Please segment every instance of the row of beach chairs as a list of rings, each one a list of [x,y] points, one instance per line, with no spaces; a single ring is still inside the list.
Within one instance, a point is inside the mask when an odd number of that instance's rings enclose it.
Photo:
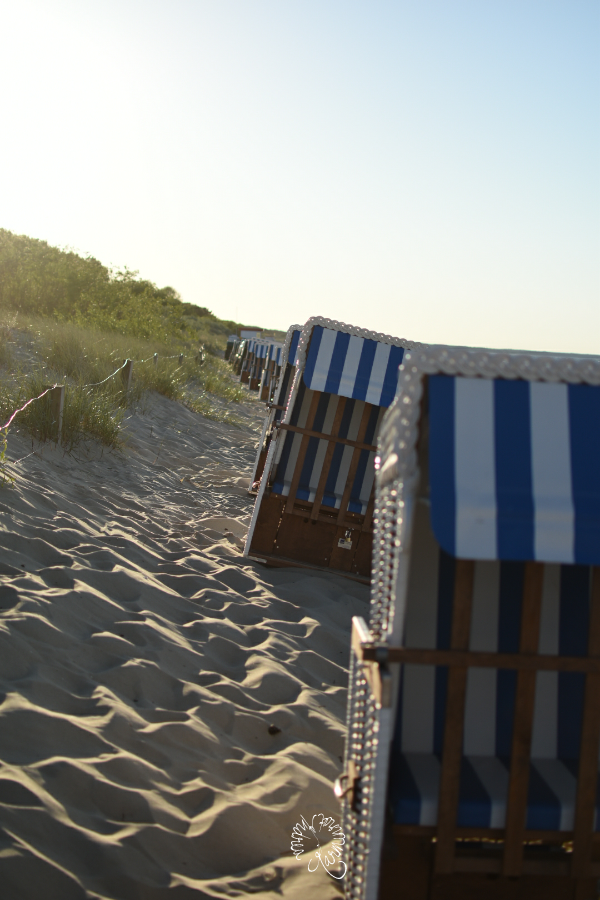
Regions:
[[[423,346],[313,318],[301,329],[295,325],[286,336],[281,372],[267,416],[255,468],[256,504],[244,553],[272,565],[307,565],[371,581],[370,618],[353,620],[344,770],[335,787],[342,806],[345,840],[342,882],[347,900],[467,900],[521,898],[532,900],[589,900],[599,895],[600,847],[600,359]]]

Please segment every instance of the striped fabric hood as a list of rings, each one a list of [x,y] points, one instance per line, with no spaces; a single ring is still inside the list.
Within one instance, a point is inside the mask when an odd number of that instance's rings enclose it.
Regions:
[[[310,389],[364,401],[379,406],[388,407],[392,401],[396,392],[398,368],[402,362],[405,347],[318,325],[313,325],[303,375],[304,383]],[[310,320],[305,329],[310,325]]]
[[[430,425],[429,458],[432,528],[441,547],[454,556],[473,559],[534,560],[542,562],[600,564],[600,385],[433,375],[429,376],[429,409]]]

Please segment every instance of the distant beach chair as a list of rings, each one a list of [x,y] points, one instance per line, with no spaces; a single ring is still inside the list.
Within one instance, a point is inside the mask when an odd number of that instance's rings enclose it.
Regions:
[[[254,358],[250,373],[249,384],[250,390],[258,392],[267,355],[268,344],[263,341],[257,343],[254,349]]]
[[[282,348],[280,343],[273,342],[268,345],[266,357],[259,387],[259,397],[261,401],[269,402],[270,400],[276,374],[277,366],[277,360]]]
[[[256,339],[248,339],[247,347],[243,356],[240,371],[240,382],[244,384],[249,384],[252,371],[253,371],[255,358],[255,353],[258,342]]]
[[[407,354],[400,374],[397,396],[382,425],[379,447],[370,628],[358,617],[353,622],[345,770],[335,789],[343,801],[346,859],[345,896],[354,900],[400,897],[406,900],[535,898],[541,900],[595,897],[600,868],[600,795],[598,788],[600,705],[600,359],[428,347]]]
[[[282,414],[286,407],[293,380],[298,343],[302,327],[301,325],[292,325],[288,330],[282,347],[278,348],[276,360],[279,359],[275,373],[277,380],[272,386],[268,409],[264,422],[251,479],[251,487],[249,493],[256,494],[263,471],[270,442],[274,432],[273,428],[275,423],[280,421]]]
[[[240,376],[243,361],[247,352],[247,340],[240,340],[230,357],[230,361],[235,375]]]
[[[237,335],[230,335],[228,338],[224,357],[226,361],[229,361],[235,353],[235,351],[239,343],[239,339]]]
[[[407,342],[320,318],[312,318],[303,328],[298,347],[296,373],[284,416],[276,424],[277,433],[270,443],[244,553],[271,565],[302,565],[342,572],[361,581],[370,578],[375,440],[383,412],[394,396],[398,370]]]

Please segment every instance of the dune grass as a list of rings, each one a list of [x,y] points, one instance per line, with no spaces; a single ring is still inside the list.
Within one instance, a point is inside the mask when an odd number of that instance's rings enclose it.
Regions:
[[[117,448],[122,444],[120,428],[126,409],[136,407],[153,391],[184,404],[212,420],[236,422],[235,414],[228,404],[239,402],[245,395],[240,385],[233,382],[230,369],[223,359],[209,353],[200,355],[194,342],[180,338],[171,342],[151,340],[48,319],[16,316],[0,318],[0,425],[7,421],[12,412],[53,384],[66,384],[61,444],[69,452],[86,440],[96,440],[108,447]],[[53,420],[49,397],[44,397],[29,406],[19,414],[13,426],[22,429],[39,441],[55,440],[57,423]],[[121,371],[110,377],[128,359],[134,359],[131,389],[126,393]]]

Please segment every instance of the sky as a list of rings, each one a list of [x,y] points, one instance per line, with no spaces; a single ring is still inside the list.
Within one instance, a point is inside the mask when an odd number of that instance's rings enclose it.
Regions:
[[[140,0],[0,0],[0,227],[91,255],[116,269],[126,267],[223,317],[278,330],[317,314],[419,342],[600,354],[600,3],[596,0]]]

